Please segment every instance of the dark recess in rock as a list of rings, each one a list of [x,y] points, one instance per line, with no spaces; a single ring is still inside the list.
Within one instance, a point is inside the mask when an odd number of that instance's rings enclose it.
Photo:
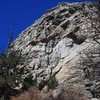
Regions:
[[[60,20],[56,19],[52,21],[53,25],[58,25],[62,22]]]
[[[70,22],[71,21],[68,21],[64,23],[61,27],[65,30],[68,26]]]
[[[32,41],[28,44],[33,46],[37,44],[37,42],[33,40],[34,41]]]
[[[76,28],[75,26],[74,33],[76,33],[78,31],[80,27],[78,25]]]
[[[62,16],[58,15],[57,14],[55,18],[59,20],[63,19],[62,18]]]
[[[50,15],[46,17],[46,20],[49,21],[54,19],[54,16],[52,15]]]
[[[45,37],[44,39],[41,39],[40,42],[45,43],[49,42],[48,41]]]
[[[73,39],[74,41],[78,38],[77,37],[73,32],[71,32],[66,36],[69,38]]]
[[[77,39],[75,42],[75,43],[80,45],[81,44],[86,40],[85,36],[84,38]]]
[[[72,39],[74,42],[75,43],[79,45],[83,43],[85,41],[86,37],[81,38],[77,38],[77,35],[76,35],[72,32],[68,34],[67,37]]]
[[[69,11],[70,14],[74,14],[76,11],[74,9],[70,8]]]
[[[68,13],[64,15],[64,16],[68,18],[69,16],[70,18],[70,14]]]
[[[67,10],[68,9],[64,9],[59,11],[60,14],[66,12]]]

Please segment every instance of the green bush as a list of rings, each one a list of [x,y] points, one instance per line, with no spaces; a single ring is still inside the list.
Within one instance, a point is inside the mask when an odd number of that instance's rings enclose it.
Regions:
[[[49,80],[47,84],[47,85],[49,89],[54,89],[58,86],[58,82],[55,76],[56,75],[51,75]]]
[[[22,59],[21,54],[19,51],[11,50],[10,50],[5,53],[0,54],[0,98],[7,98],[3,100],[9,100],[9,96],[14,95],[15,95],[20,92],[18,91],[20,90],[16,90],[15,87],[19,86],[19,85],[23,80],[21,76],[22,76],[23,72],[21,72],[20,67],[19,69],[17,65],[18,65],[22,63]]]
[[[36,85],[37,80],[35,79],[34,81],[33,78],[32,74],[29,74],[27,77],[23,78],[22,77],[24,74],[24,70],[21,70],[21,68],[17,66],[20,65],[24,62],[23,61],[22,59],[23,59],[21,54],[20,51],[16,51],[13,49],[11,50],[10,48],[6,53],[2,53],[0,56],[0,98],[4,97],[5,98],[9,98],[9,96],[15,95],[23,91],[28,90],[29,87],[32,86]],[[22,84],[22,87],[20,87],[20,84]],[[10,99],[6,99],[4,100],[8,100]],[[16,88],[17,87],[19,88]]]
[[[22,90],[29,90],[27,89],[31,87],[29,86],[36,86],[37,82],[37,79],[32,80],[34,79],[33,78],[32,74],[29,74],[24,80],[22,83]]]
[[[21,76],[22,72],[20,72],[20,69],[16,66],[22,62],[22,58],[20,52],[19,51],[9,50],[9,52],[5,53],[0,56],[0,86],[3,85],[8,84],[10,87],[14,88],[22,81]]]

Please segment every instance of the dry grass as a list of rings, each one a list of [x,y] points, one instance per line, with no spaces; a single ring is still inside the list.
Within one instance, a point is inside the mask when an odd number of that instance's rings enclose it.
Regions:
[[[88,98],[83,94],[85,93],[80,92],[79,94],[79,91],[67,90],[65,91],[64,91],[60,94],[56,100],[88,100]]]
[[[82,89],[78,88],[66,88],[68,89],[63,89],[63,90],[59,92],[59,94],[54,97],[54,96],[53,92],[54,94],[53,90],[52,90],[47,93],[42,94],[41,99],[42,100],[90,100],[84,95],[84,91],[83,93]]]
[[[31,87],[31,89],[30,87],[28,91],[24,91],[24,92],[17,96],[13,96],[12,95],[11,100],[40,100],[40,91],[35,87]]]
[[[53,91],[55,90],[51,90],[47,93],[42,93],[44,92],[40,93],[40,92],[37,88],[33,87],[32,86],[29,90],[22,93],[18,96],[14,97],[13,95],[11,98],[11,100],[89,100],[80,89],[67,89],[66,91],[66,89],[60,92],[59,95],[58,94],[55,98],[53,94],[54,92]]]

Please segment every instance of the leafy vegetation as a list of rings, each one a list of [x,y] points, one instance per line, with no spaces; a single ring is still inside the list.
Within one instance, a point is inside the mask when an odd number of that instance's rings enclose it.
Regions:
[[[47,84],[47,85],[49,89],[54,89],[58,86],[58,82],[55,76],[56,75],[51,75],[49,80]]]
[[[19,68],[16,66],[21,63],[21,57],[22,59],[20,52],[12,50],[7,53],[3,54],[0,58],[0,85],[4,85],[7,84],[13,88],[20,83],[21,79],[21,76],[22,72],[20,72]]]
[[[17,86],[19,86],[20,82],[23,80],[21,76],[23,73],[17,65],[22,63],[22,59],[21,54],[19,51],[12,50],[8,50],[6,53],[2,53],[0,56],[0,96],[1,98],[3,94],[5,97],[5,94],[7,98],[8,95],[12,95],[14,94],[14,90],[16,89],[13,89]]]
[[[33,78],[32,74],[29,74],[24,80],[22,83],[22,90],[28,90],[31,86],[35,86],[37,83],[37,79],[32,80],[34,79]]]

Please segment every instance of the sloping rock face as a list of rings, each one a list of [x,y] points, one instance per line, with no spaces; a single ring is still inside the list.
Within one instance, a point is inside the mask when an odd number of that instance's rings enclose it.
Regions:
[[[84,77],[85,75],[83,71],[78,64],[79,62],[81,52],[85,51],[89,48],[96,46],[96,42],[92,40],[91,36],[94,34],[90,19],[87,18],[92,14],[93,16],[91,17],[96,17],[96,15],[92,10],[96,11],[96,9],[91,2],[87,2],[85,3],[62,3],[53,8],[49,10],[38,20],[32,25],[20,34],[18,38],[14,41],[13,45],[16,50],[21,50],[22,56],[23,54],[24,61],[22,65],[18,65],[22,68],[24,68],[25,74],[26,75],[30,73],[35,77],[33,78],[37,77],[38,83],[39,84],[40,84],[44,81],[50,80],[49,79],[51,73],[55,74],[60,86],[61,85],[63,84],[67,85],[71,84],[71,85],[76,87],[79,86],[83,88],[84,91],[85,87],[85,82]]]

